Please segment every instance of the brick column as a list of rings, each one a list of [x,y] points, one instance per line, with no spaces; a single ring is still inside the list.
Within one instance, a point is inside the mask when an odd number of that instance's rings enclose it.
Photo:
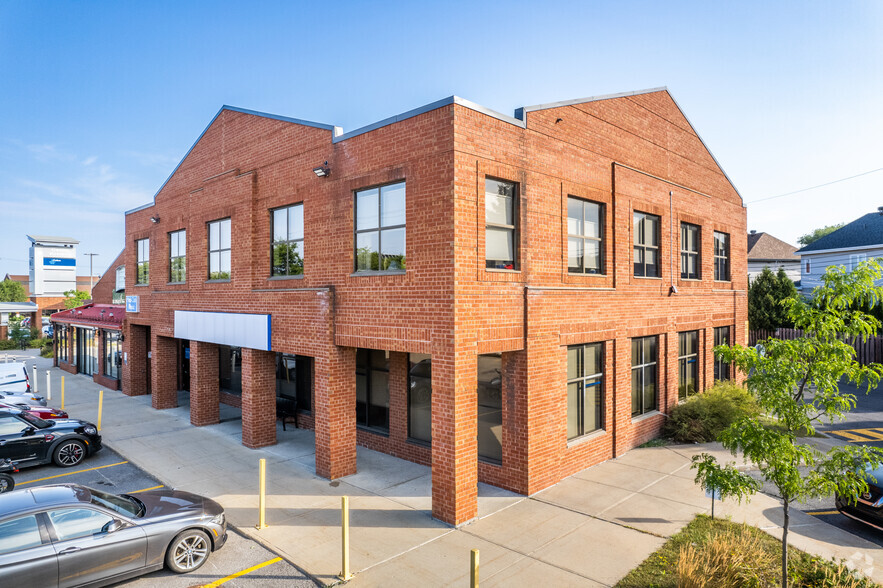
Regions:
[[[658,380],[658,405],[660,412],[668,414],[679,401],[679,366],[678,362],[679,344],[679,332],[669,332],[659,335],[658,342],[657,376]]]
[[[612,385],[610,395],[616,394],[614,432],[615,438],[614,457],[620,456],[631,448],[632,426],[631,418],[632,404],[631,373],[631,339],[621,334],[614,339],[615,367],[610,380]]]
[[[400,442],[405,442],[408,436],[408,354],[403,352],[390,352],[389,365],[389,391],[390,395],[389,406],[389,427],[390,439]]]
[[[460,525],[477,517],[477,359],[474,346],[468,346],[466,350],[453,353],[448,345],[453,342],[445,342],[439,345],[433,345],[432,369],[432,516],[453,525]]]
[[[151,366],[152,406],[156,409],[165,409],[177,407],[177,347],[175,338],[160,336],[152,333],[151,342]]]
[[[122,385],[123,393],[129,396],[142,395],[147,394],[147,350],[148,346],[147,335],[147,328],[140,325],[129,325],[123,329],[124,336],[123,349],[126,358],[122,366]],[[68,343],[68,357],[71,357],[70,343]],[[67,340],[70,342],[70,333]]]
[[[324,357],[317,357],[315,363],[315,379],[313,411],[315,418],[316,474],[326,478],[333,479],[353,474],[357,472],[356,447],[356,388],[355,367],[356,349],[331,346]]]
[[[242,444],[250,448],[257,448],[276,444],[275,387],[275,353],[270,351],[261,351],[242,347]]]
[[[190,341],[190,416],[191,424],[198,426],[215,424],[219,422],[219,379],[218,346],[210,343]]]

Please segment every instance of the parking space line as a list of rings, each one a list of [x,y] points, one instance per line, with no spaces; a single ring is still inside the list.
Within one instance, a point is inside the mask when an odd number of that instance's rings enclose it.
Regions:
[[[164,485],[157,485],[159,486],[155,486],[138,490],[131,492],[126,493],[128,494],[133,494],[157,489],[164,488]]]
[[[839,510],[831,510],[829,511],[806,511],[806,515],[807,514],[814,516],[828,515],[835,514],[839,514]]]
[[[873,429],[853,429],[849,430],[837,430],[827,431],[826,433],[842,438],[850,442],[859,442],[878,441],[883,440],[883,434],[877,432]]]
[[[257,570],[283,560],[281,557],[277,557],[270,560],[263,562],[230,575],[226,577],[204,585],[200,588],[215,588],[229,581]]]
[[[43,481],[76,474],[91,471],[112,467],[129,463],[128,461],[124,461],[116,463],[74,471],[64,473],[46,477],[22,482],[16,482],[16,487],[32,483]]]

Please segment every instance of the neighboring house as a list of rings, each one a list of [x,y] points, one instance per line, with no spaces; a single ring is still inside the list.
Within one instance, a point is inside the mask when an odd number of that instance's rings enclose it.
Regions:
[[[177,407],[180,388],[187,388],[191,424],[201,426],[219,423],[219,403],[241,406],[242,444],[253,448],[276,444],[276,397],[298,404],[297,425],[314,430],[316,474],[333,479],[357,473],[357,444],[432,467],[432,515],[457,525],[476,518],[478,481],[530,495],[586,467],[616,457],[658,435],[669,411],[682,399],[730,376],[728,364],[714,363],[713,346],[725,342],[747,343],[746,211],[742,199],[666,89],[524,107],[510,117],[454,96],[347,133],[336,127],[224,106],[150,202],[125,216],[126,315],[122,377],[126,395],[151,393],[155,409]]]
[[[850,271],[859,263],[869,258],[883,257],[883,206],[876,212],[867,214],[797,251],[801,259],[801,291],[808,292],[821,284],[821,277],[829,266],[838,265],[843,266]]]
[[[0,302],[0,341],[9,338],[8,325],[9,316],[21,315],[30,319],[31,326],[40,327],[40,323],[37,319],[38,308],[36,304],[32,302]]]
[[[747,267],[749,280],[755,279],[762,271],[767,266],[775,273],[781,268],[785,270],[787,277],[796,283],[801,280],[800,263],[800,257],[795,254],[797,248],[766,233],[752,230],[748,235],[747,243],[748,259]]]
[[[124,263],[125,249],[114,260],[100,279],[96,282],[92,291],[92,301],[97,304],[124,304],[125,280],[125,268]]]

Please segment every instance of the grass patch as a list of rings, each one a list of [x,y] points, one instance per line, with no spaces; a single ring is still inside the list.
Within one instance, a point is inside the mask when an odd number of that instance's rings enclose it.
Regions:
[[[698,515],[695,519],[618,583],[616,588],[712,588],[749,587],[766,588],[780,587],[781,542],[773,537],[754,527],[719,519],[712,520],[708,515]],[[823,560],[789,546],[789,564],[790,586],[794,588],[882,588],[878,584],[854,573],[840,563]]]
[[[670,445],[672,443],[668,439],[662,438],[657,438],[646,442],[640,445],[639,448],[644,448],[661,447]]]

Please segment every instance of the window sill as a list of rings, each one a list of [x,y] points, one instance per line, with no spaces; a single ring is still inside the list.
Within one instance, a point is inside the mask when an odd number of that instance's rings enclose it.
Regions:
[[[679,277],[679,282],[694,283],[701,283],[703,279],[699,278],[685,278],[681,277],[680,279]]]
[[[272,276],[267,278],[268,281],[293,280],[301,279],[305,278],[303,274],[298,274],[296,275],[282,275]]]
[[[407,443],[418,446],[427,448],[431,448],[431,442],[429,442],[413,438],[408,437],[406,440]]]
[[[135,287],[145,287],[150,285],[149,282],[147,283],[138,283],[132,285]]]
[[[205,281],[206,284],[213,284],[230,283],[231,279],[227,278],[229,279],[210,279]]]
[[[516,269],[494,268],[485,268],[485,272],[498,273],[504,273],[517,274],[521,273],[521,269]]]
[[[729,284],[733,282],[730,280],[717,280],[717,279],[713,281],[716,283]]]
[[[495,467],[502,468],[502,462],[494,459],[478,456],[478,461],[487,465]]]
[[[607,273],[595,273],[579,272],[569,271],[568,269],[567,275],[577,277],[595,277],[602,278],[607,277]]]
[[[373,276],[396,275],[405,275],[407,272],[407,270],[384,270],[380,271],[370,270],[364,270],[362,271],[357,271],[350,274],[349,277],[368,277]]]
[[[630,422],[634,423],[649,419],[663,414],[657,410],[653,410],[644,414],[632,417]]]
[[[356,425],[357,430],[369,433],[388,438],[390,436],[389,431],[384,429],[371,427],[359,424]]]
[[[662,277],[646,276],[632,276],[637,279],[656,280],[662,280]]]
[[[167,282],[166,285],[186,285],[187,282],[185,281],[181,281],[183,282]]]
[[[606,430],[602,428],[572,439],[568,440],[567,445],[568,449],[587,443],[602,437],[606,436],[607,432]]]

